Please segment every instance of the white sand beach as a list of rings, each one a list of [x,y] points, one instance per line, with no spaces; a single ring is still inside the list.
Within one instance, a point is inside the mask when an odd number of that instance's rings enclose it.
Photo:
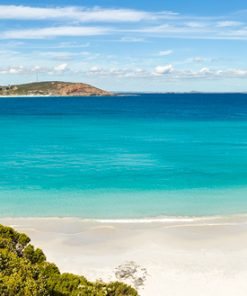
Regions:
[[[107,281],[116,280],[120,276],[124,276],[127,268],[133,276],[124,281],[138,287],[141,296],[179,296],[183,295],[196,296],[247,296],[247,216],[235,216],[235,217],[167,219],[112,221],[88,221],[75,218],[0,218],[0,224],[12,226],[19,231],[27,233],[31,238],[34,245],[43,249],[49,261],[56,263],[62,272],[71,272],[84,275],[91,280],[101,279]],[[127,262],[128,266],[124,266]]]

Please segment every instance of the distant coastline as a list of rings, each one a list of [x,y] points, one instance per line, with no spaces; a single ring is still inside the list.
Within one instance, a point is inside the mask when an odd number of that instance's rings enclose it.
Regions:
[[[132,92],[120,91],[116,93],[124,96],[128,95],[131,96],[135,95],[148,94],[166,94],[164,95],[173,94],[190,94],[194,95],[203,94],[207,95],[208,94],[247,94],[247,91],[235,92],[237,91],[231,92],[209,92],[211,91],[206,92],[202,91],[203,92],[197,91],[190,91],[184,92],[174,91],[163,91],[165,92],[159,91],[144,91],[142,92],[138,91]]]
[[[129,96],[150,95],[154,94],[161,95],[161,94],[168,95],[195,95],[202,94],[200,95],[225,94],[247,94],[247,91],[235,92],[216,92],[193,91],[195,90],[189,91],[107,91],[88,84],[75,82],[51,81],[44,81],[42,82],[32,82],[30,83],[18,84],[0,85],[0,98],[19,98],[52,97],[75,97],[104,96]]]
[[[109,96],[113,95],[112,93],[95,87],[88,84],[80,83],[63,82],[55,81],[49,82],[38,82],[23,84],[16,85],[0,86],[0,97],[41,97],[62,96]]]

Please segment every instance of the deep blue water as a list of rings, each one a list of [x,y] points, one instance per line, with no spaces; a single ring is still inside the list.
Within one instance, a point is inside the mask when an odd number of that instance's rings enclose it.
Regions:
[[[0,98],[0,216],[75,216],[95,218],[120,218],[174,215],[178,216],[247,213],[247,94],[148,94],[140,95],[112,97],[48,98]]]

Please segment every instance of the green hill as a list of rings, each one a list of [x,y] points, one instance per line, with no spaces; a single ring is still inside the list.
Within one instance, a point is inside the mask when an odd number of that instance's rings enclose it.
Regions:
[[[112,95],[111,93],[92,86],[87,84],[81,83],[60,82],[56,81],[52,81],[50,82],[41,82],[25,84],[15,85],[4,86],[0,86],[0,96],[107,96]]]

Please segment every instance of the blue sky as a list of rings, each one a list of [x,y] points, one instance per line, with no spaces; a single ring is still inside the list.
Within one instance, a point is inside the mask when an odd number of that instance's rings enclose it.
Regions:
[[[38,5],[33,1],[0,1],[0,84],[29,82],[37,80],[57,80],[86,82],[108,90],[125,91],[247,91],[247,60],[246,56],[247,42],[247,4],[242,1],[215,1],[209,0],[199,4],[198,1],[149,1],[133,1],[128,0],[122,1],[105,0],[91,1],[44,1]]]

